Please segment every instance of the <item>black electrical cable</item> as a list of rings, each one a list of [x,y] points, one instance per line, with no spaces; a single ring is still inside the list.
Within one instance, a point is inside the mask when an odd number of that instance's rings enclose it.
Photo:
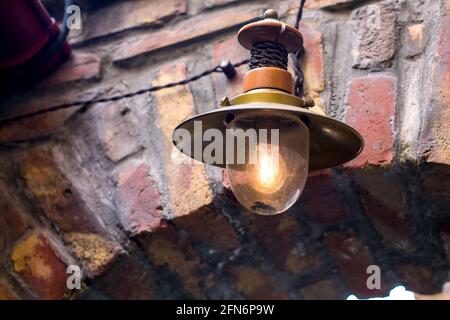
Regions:
[[[291,55],[293,63],[293,67],[295,75],[295,95],[299,97],[304,97],[304,77],[301,65],[302,64],[305,51],[303,45],[298,51]],[[301,0],[300,6],[297,13],[295,25],[295,28],[298,29],[303,15],[303,10],[306,0]]]
[[[0,128],[12,123],[44,114],[70,108],[77,106],[84,106],[97,103],[116,101],[160,90],[190,83],[213,73],[225,73],[225,71],[220,65],[196,75],[176,82],[171,82],[163,85],[155,86],[124,94],[108,97],[95,99],[75,101],[54,106],[34,112],[24,114],[0,120]],[[300,64],[304,52],[303,48],[293,55],[294,70],[296,77],[296,95],[303,96],[303,75]],[[287,69],[287,60],[285,60],[283,50],[278,48],[270,47],[270,49],[267,44],[263,46],[264,55],[270,50],[270,55],[275,56],[275,64],[282,68]],[[73,2],[70,0],[65,0],[65,12],[63,20],[63,31],[61,32],[60,39],[64,38],[64,42],[69,32],[67,24],[68,15],[67,8]],[[297,15],[295,27],[298,28],[300,20],[302,19],[303,9],[306,0],[301,0],[300,6]],[[237,63],[231,65],[236,68],[245,64],[249,64],[250,59],[245,59]],[[265,61],[260,63],[266,64],[270,62]],[[261,54],[261,49],[258,54]]]
[[[128,93],[109,97],[95,99],[75,101],[58,105],[37,111],[21,115],[8,118],[0,121],[0,128],[8,124],[43,114],[69,108],[76,106],[87,105],[98,103],[110,102],[133,97],[139,95],[177,86],[184,85],[197,80],[210,74],[224,72],[219,64],[218,66],[191,77],[176,82],[172,82],[162,85],[155,86]],[[245,60],[231,65],[236,68],[249,62],[246,58]]]
[[[62,25],[62,29],[59,33],[55,41],[50,42],[49,44],[42,52],[38,57],[39,61],[42,63],[44,63],[63,46],[70,32],[70,29],[68,25],[68,21],[69,15],[68,8],[74,3],[73,0],[64,0],[64,13],[61,24]]]

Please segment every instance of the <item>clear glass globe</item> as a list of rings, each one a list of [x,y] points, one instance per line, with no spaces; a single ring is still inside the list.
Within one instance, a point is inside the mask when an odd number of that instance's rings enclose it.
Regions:
[[[253,212],[263,215],[275,215],[288,209],[296,202],[303,190],[307,179],[309,158],[309,131],[306,125],[299,119],[291,117],[262,112],[260,113],[243,115],[232,120],[227,127],[227,172],[233,193],[242,205]],[[233,145],[228,144],[231,135],[234,140]]]

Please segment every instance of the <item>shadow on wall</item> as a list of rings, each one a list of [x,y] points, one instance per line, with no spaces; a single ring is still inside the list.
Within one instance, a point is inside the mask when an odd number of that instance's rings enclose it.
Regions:
[[[386,296],[392,288],[403,284],[408,290],[422,294],[440,293],[443,284],[448,278],[449,262],[450,218],[448,211],[450,200],[448,193],[450,173],[448,166],[432,165],[427,164],[420,168],[410,165],[395,166],[391,168],[338,169],[319,172],[310,176],[305,191],[296,205],[284,214],[270,217],[260,216],[242,210],[230,191],[216,197],[210,205],[188,215],[173,219],[167,227],[190,244],[190,250],[180,250],[180,257],[190,252],[196,252],[194,256],[184,257],[183,261],[198,261],[194,270],[184,277],[195,279],[202,296],[208,296],[207,292],[225,286],[246,298],[255,299],[287,298],[342,299],[353,293],[361,298]],[[366,271],[369,265],[379,265],[381,272],[381,288],[372,290],[367,287],[367,280],[371,274]],[[146,243],[143,247],[152,248],[152,244]],[[167,265],[178,263],[169,259]],[[153,237],[158,238],[158,230]],[[437,179],[443,183],[436,184]]]
[[[419,293],[428,294],[441,292],[442,284],[448,279],[449,229],[448,204],[447,185],[430,183],[439,177],[445,182],[450,174],[448,167],[428,165],[420,169],[412,166],[395,167],[390,169],[333,170],[321,172],[310,177],[307,188],[297,204],[285,214],[269,217],[259,216],[242,210],[230,191],[215,197],[212,203],[186,215],[164,223],[150,233],[136,237],[158,273],[168,272],[174,275],[173,286],[191,297],[269,299],[303,298],[310,299],[345,299],[350,293],[362,298],[387,295],[391,289],[398,285],[405,285],[408,290]],[[378,265],[381,270],[381,289],[369,290],[367,286],[367,268],[371,265]]]

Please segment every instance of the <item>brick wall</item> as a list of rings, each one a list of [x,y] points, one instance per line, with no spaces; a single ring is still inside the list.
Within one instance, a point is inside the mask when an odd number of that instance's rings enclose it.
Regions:
[[[171,129],[189,115],[215,108],[219,97],[239,94],[246,66],[239,68],[237,78],[229,82],[222,74],[214,74],[191,84],[115,102],[91,105],[40,116],[0,128],[0,299],[33,298],[42,299],[135,298],[139,299],[168,298],[341,299],[353,294],[363,297],[384,295],[399,283],[420,294],[439,293],[448,276],[450,257],[450,99],[450,0],[308,0],[301,30],[305,38],[305,91],[329,114],[356,127],[365,138],[366,146],[361,156],[344,166],[311,174],[301,200],[285,214],[272,217],[259,217],[242,209],[229,190],[219,169],[197,165],[175,165],[171,160]],[[299,1],[176,0],[158,1],[82,1],[83,29],[70,35],[75,50],[72,59],[49,77],[28,88],[12,88],[2,95],[0,110],[2,118],[44,108],[63,102],[118,94],[187,77],[214,66],[224,57],[236,62],[248,56],[233,37],[240,26],[261,16],[266,8],[276,8],[283,20],[293,23]],[[65,287],[67,265],[80,264],[84,276],[82,290],[69,292]],[[381,266],[383,287],[379,290],[366,289],[367,268],[372,263]],[[54,12],[60,1],[45,1]]]

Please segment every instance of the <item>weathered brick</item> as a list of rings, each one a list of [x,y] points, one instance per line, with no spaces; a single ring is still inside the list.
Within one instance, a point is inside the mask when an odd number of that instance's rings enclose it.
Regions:
[[[248,221],[249,228],[256,239],[261,245],[267,253],[272,261],[279,269],[296,274],[304,273],[310,271],[317,270],[320,266],[322,261],[319,256],[315,255],[298,237],[301,232],[301,228],[293,214],[283,214],[272,216],[266,216],[256,215],[252,213],[246,212],[246,217]]]
[[[174,220],[175,226],[182,228],[188,232],[192,240],[197,241],[214,249],[219,250],[229,250],[239,247],[239,237],[225,216],[219,211],[217,211],[213,208],[205,206],[196,211],[192,212],[188,215],[177,218]]]
[[[340,300],[346,298],[343,293],[338,284],[335,280],[331,279],[324,279],[300,289],[300,292],[305,299],[310,300]]]
[[[350,292],[360,298],[365,298],[377,296],[383,296],[387,294],[389,288],[386,288],[384,282],[383,277],[381,277],[381,289],[374,289],[372,290],[367,287],[367,279],[371,276],[367,272],[368,267],[375,264],[368,247],[361,242],[353,231],[349,230],[343,233],[331,232],[326,234],[324,238],[324,242],[331,254],[333,256],[337,263]],[[382,269],[380,273],[384,273]]]
[[[243,0],[204,0],[200,1],[200,8],[203,10],[208,10],[218,7],[230,4],[235,3],[242,1]]]
[[[101,75],[101,59],[96,55],[92,54],[78,53],[74,53],[66,63],[61,66],[53,73],[45,79],[41,85],[43,87],[49,87],[63,84],[72,83],[77,81],[86,80],[96,80],[100,79]]]
[[[262,216],[247,212],[246,217],[248,220],[249,227],[252,233],[257,240],[267,252],[271,258],[280,268],[284,268],[289,252],[296,244],[296,237],[300,230],[300,227],[294,216],[285,214],[272,216]]]
[[[66,292],[66,282],[67,278],[66,271],[66,264],[62,262],[49,243],[48,239],[41,233],[33,233],[20,241],[14,247],[11,254],[13,269],[30,288],[35,293],[39,299],[59,299],[63,298]]]
[[[412,252],[415,248],[415,238],[414,240],[415,228],[413,222],[408,220],[406,216],[406,203],[405,192],[397,176],[380,168],[368,168],[364,170],[348,170],[348,174],[354,182],[358,190],[365,214],[374,222],[375,227],[382,237],[385,245],[402,250]]]
[[[118,174],[118,184],[121,203],[123,207],[119,212],[122,224],[125,230],[132,236],[140,234],[144,232],[150,232],[160,226],[162,215],[162,207],[160,201],[159,191],[153,178],[149,172],[150,169],[146,163],[133,164],[133,163],[121,169]]]
[[[172,158],[172,152],[180,153],[172,144],[172,133],[176,126],[183,120],[194,113],[194,103],[193,98],[187,86],[181,86],[164,90],[154,94],[158,119],[156,124],[161,129],[163,136],[163,153],[162,158],[164,162],[164,170],[166,177],[167,188],[169,192],[168,196],[170,200],[171,211],[175,217],[185,215],[202,207],[211,203],[212,199],[212,193],[210,189],[204,166],[205,165],[197,163],[193,164],[186,163],[178,164]],[[186,77],[186,65],[178,63],[163,68],[156,79],[151,83],[154,85],[175,81]]]
[[[2,278],[0,278],[0,301],[3,300],[14,300],[18,299],[18,297],[15,292],[11,285],[10,285],[6,279]]]
[[[19,172],[25,183],[26,187],[46,216],[61,229],[66,241],[71,244],[75,254],[79,259],[83,259],[92,275],[98,275],[120,250],[120,246],[109,240],[107,232],[104,228],[103,223],[88,207],[77,190],[60,169],[50,153],[44,149],[33,149],[25,155],[19,166]]]
[[[234,8],[218,11],[212,11],[189,19],[172,26],[170,29],[165,29],[146,35],[138,36],[133,39],[129,39],[117,48],[112,55],[114,62],[121,62],[168,47],[188,42],[225,29],[236,28],[254,19],[262,14],[263,8],[259,6],[252,5],[243,7],[238,10]]]
[[[354,11],[352,19],[353,21],[353,30],[354,36],[352,43],[354,47],[354,56],[355,60],[354,67],[359,69],[378,68],[385,68],[391,66],[391,60],[395,54],[397,38],[396,25],[396,14],[393,2],[389,1],[383,1],[360,8]]]
[[[223,170],[222,173],[222,181],[223,187],[227,190],[231,191],[231,183],[226,170]]]
[[[26,188],[30,191],[37,203],[49,219],[60,227],[63,232],[78,232],[87,233],[92,232],[96,233],[102,230],[100,222],[96,216],[90,212],[79,193],[60,169],[49,151],[45,149],[35,148],[27,153],[19,164],[19,172],[25,183]]]
[[[444,245],[445,252],[447,257],[447,260],[450,266],[450,225],[447,226],[445,226],[440,229],[440,236]]]
[[[399,265],[394,268],[399,277],[400,282],[404,285],[407,290],[417,293],[422,294],[435,294],[439,292],[440,287],[438,278],[435,275],[431,267],[427,266],[423,266],[412,264],[407,264],[403,265]]]
[[[363,2],[365,0],[313,0],[311,1],[307,1],[305,4],[305,8],[310,9],[331,9],[329,10],[346,8],[359,3]]]
[[[28,226],[28,224],[23,215],[19,207],[18,207],[13,203],[11,201],[11,197],[9,197],[5,190],[0,190],[0,256],[7,252],[7,248],[24,233]]]
[[[324,262],[323,257],[321,253],[315,250],[314,246],[309,243],[305,241],[297,241],[294,247],[291,248],[287,256],[285,263],[285,271],[295,274],[300,274],[313,273],[318,271],[323,266]]]
[[[420,185],[424,193],[429,200],[435,203],[443,206],[443,213],[445,216],[448,212],[448,209],[450,205],[450,171],[448,165],[438,164],[428,164],[423,166],[420,172]]]
[[[282,300],[290,298],[277,284],[275,280],[271,276],[271,275],[258,269],[249,266],[241,265],[239,266],[229,266],[228,271],[235,279],[233,286],[236,290],[242,293],[247,299],[256,300]]]
[[[98,9],[91,11],[84,15],[85,19],[81,32],[75,32],[71,38],[71,42],[78,43],[104,36],[111,35],[131,29],[155,26],[160,26],[166,21],[178,15],[186,13],[186,0],[149,1],[143,0],[136,0],[134,1],[122,1],[109,4]]]
[[[314,174],[310,174],[306,185],[299,202],[303,212],[315,223],[324,224],[335,223],[349,218],[351,214],[340,193],[340,192],[332,178],[330,172],[326,170]]]
[[[64,238],[71,248],[76,257],[82,260],[89,271],[91,276],[96,276],[101,274],[109,264],[117,258],[118,254],[122,252],[122,248],[117,243],[97,234],[87,233],[69,232],[64,235]]]
[[[93,111],[96,113],[96,124],[98,137],[103,145],[106,155],[112,162],[118,162],[129,156],[138,152],[144,149],[144,144],[138,128],[138,121],[127,106],[133,101],[127,98],[127,100],[108,102],[104,104],[99,108]]]
[[[439,30],[439,41],[438,45],[431,68],[431,77],[432,81],[431,85],[432,91],[431,95],[427,104],[427,111],[423,120],[419,151],[420,157],[428,162],[450,165],[450,141],[448,137],[450,136],[450,107],[450,43],[450,20],[445,16],[442,20],[442,22],[437,30]],[[446,1],[447,16],[450,12],[450,2]]]
[[[349,91],[347,97],[346,122],[355,129],[363,136],[365,143],[364,149],[358,157],[344,166],[349,167],[362,167],[368,165],[387,165],[393,160],[393,150],[396,115],[397,82],[395,77],[384,75],[372,75],[355,78],[351,82]]]
[[[164,267],[179,278],[184,290],[197,299],[205,299],[205,290],[214,284],[214,277],[210,270],[201,260],[198,254],[187,240],[175,231],[173,227],[169,225],[162,225],[159,229],[151,234],[146,234],[140,237],[139,240],[146,251],[153,265],[160,268]]]
[[[422,53],[424,48],[424,25],[421,23],[408,26],[406,30],[404,43],[406,55],[408,57],[414,57]]]
[[[105,294],[113,299],[122,300],[146,300],[155,298],[155,294],[154,289],[156,285],[155,281],[145,265],[136,258],[128,255],[124,255],[112,264],[112,265],[102,277],[96,282],[96,286]]]
[[[304,88],[305,94],[314,99],[316,105],[324,109],[325,109],[324,103],[320,97],[320,93],[325,89],[324,72],[323,49],[323,39],[318,22],[311,19],[302,22],[300,26],[300,30],[303,36],[304,42],[305,54],[303,60],[304,84]]]

